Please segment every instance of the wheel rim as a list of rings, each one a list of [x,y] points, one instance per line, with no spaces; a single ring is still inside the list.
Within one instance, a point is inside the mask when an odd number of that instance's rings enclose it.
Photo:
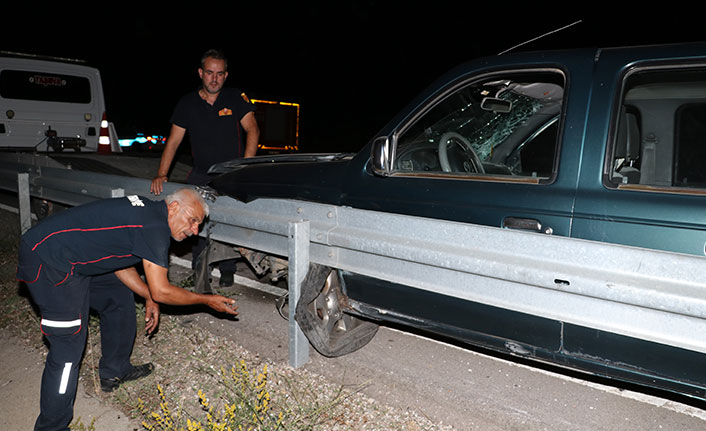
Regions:
[[[318,318],[322,327],[325,328],[325,332],[333,336],[347,332],[350,328],[351,322],[349,316],[342,312],[341,308],[339,292],[340,292],[340,282],[335,271],[331,271],[327,278],[322,290],[312,303],[310,307],[312,314]]]

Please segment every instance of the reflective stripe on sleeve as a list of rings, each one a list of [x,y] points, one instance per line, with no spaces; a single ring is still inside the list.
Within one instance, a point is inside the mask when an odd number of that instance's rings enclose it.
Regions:
[[[42,318],[41,325],[49,327],[58,328],[69,328],[79,326],[81,325],[81,319],[78,319],[70,321],[58,321],[50,320]]]
[[[59,394],[65,394],[67,389],[68,381],[71,371],[72,363],[70,362],[66,362],[68,363],[65,363],[64,369],[62,374],[59,389]]]

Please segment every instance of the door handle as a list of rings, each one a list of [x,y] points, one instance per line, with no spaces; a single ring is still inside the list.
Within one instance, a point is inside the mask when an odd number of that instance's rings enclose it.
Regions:
[[[551,227],[547,227],[543,226],[539,220],[534,219],[511,217],[504,217],[502,225],[503,228],[523,230],[547,234],[550,235],[553,233],[553,229]]]

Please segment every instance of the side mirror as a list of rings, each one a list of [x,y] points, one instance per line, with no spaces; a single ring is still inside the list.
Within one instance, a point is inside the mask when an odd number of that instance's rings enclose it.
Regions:
[[[378,137],[373,142],[371,152],[371,166],[374,173],[381,176],[389,176],[391,172],[391,168],[390,164],[391,158],[391,147],[389,137]]]
[[[487,111],[491,111],[501,113],[507,113],[511,112],[512,108],[512,102],[502,99],[491,97],[485,97],[481,102],[481,108]]]

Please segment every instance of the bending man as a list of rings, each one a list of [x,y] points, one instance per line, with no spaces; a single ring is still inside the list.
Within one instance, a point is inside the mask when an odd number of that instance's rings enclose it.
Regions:
[[[236,315],[235,300],[218,295],[201,295],[172,285],[167,279],[170,238],[180,241],[198,233],[199,226],[208,214],[208,206],[196,191],[184,187],[162,201],[154,201],[138,196],[102,200],[72,208],[49,217],[23,234],[19,248],[18,279],[25,283],[41,314],[41,328],[50,346],[41,383],[40,412],[34,430],[67,430],[72,417],[80,363],[87,337],[89,307],[96,309],[100,315],[103,352],[99,367],[103,391],[113,391],[120,383],[148,375],[153,369],[151,363],[133,367],[130,361],[136,326],[133,291],[145,299],[146,315],[146,330],[151,333],[157,327],[159,316],[158,302],[173,305],[205,304],[218,312]],[[146,282],[140,277],[134,265],[143,264]]]

